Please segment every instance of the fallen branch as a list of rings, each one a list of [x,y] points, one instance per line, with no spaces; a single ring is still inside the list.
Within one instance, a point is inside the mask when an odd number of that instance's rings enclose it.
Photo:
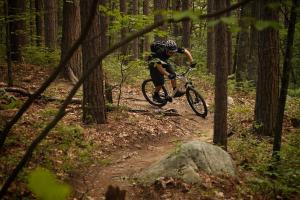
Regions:
[[[163,110],[153,111],[141,109],[129,109],[128,112],[136,113],[140,114],[151,115],[157,115],[172,116],[183,116],[181,115],[177,112],[178,111],[172,109],[168,110]]]
[[[23,96],[29,97],[33,95],[33,93],[25,89],[17,87],[3,87],[5,88],[0,88],[1,91],[1,89],[7,91],[5,92],[10,92],[17,93]],[[64,102],[65,99],[63,99],[55,97],[51,97],[43,95],[41,95],[35,100],[44,100],[50,102],[56,101],[60,102]],[[82,100],[78,98],[72,98],[71,102],[69,103],[80,104],[82,103]]]

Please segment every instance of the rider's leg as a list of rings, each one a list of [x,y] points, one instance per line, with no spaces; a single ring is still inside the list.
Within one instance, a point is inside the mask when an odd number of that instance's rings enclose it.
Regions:
[[[156,86],[155,87],[155,92],[159,93],[160,89],[161,91],[162,85],[158,85]]]
[[[171,84],[173,89],[177,87],[176,80],[171,80]]]
[[[185,91],[180,91],[177,87],[176,79],[172,80],[171,81],[171,85],[173,89],[173,97],[180,97],[184,95],[185,93]],[[175,71],[171,65],[170,65],[165,69],[170,73],[175,74]]]
[[[150,66],[150,75],[152,79],[153,83],[155,87],[154,92],[152,97],[154,101],[155,101],[159,103],[163,103],[165,102],[164,98],[163,100],[159,94],[160,89],[161,91],[163,84],[164,86],[164,76],[159,72],[157,68],[152,66],[151,68]]]

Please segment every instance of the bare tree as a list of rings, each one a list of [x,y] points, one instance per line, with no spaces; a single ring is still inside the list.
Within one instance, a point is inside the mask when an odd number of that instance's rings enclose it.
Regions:
[[[215,59],[215,103],[214,124],[214,131],[213,142],[216,144],[221,146],[226,149],[227,147],[227,87],[228,65],[228,50],[227,29],[226,24],[220,23],[215,26],[215,33],[217,37],[215,37],[215,44],[216,46],[215,51],[215,55],[219,55]],[[226,1],[214,1],[214,5],[216,10],[221,10],[227,8]]]
[[[167,10],[168,1],[164,0],[154,0],[154,11],[155,13],[154,18],[154,22],[156,22],[160,21],[164,18],[163,14],[164,13],[162,12]],[[158,29],[161,31],[168,31],[168,27],[166,24],[162,26]],[[158,35],[155,35],[155,40],[162,40],[166,38],[167,37],[162,37]]]
[[[37,39],[36,41],[38,46],[40,46],[44,45],[45,41],[45,34],[44,17],[44,1],[42,0],[35,0],[36,20],[35,18],[36,24],[36,33]]]
[[[123,16],[127,14],[127,7],[126,0],[120,0],[120,11],[122,16],[123,14]],[[127,33],[127,29],[124,24],[123,26],[122,24],[121,33],[121,38],[122,38],[126,37]],[[122,55],[126,55],[127,51],[127,45],[124,45],[121,49],[121,53]]]
[[[109,20],[109,16],[108,18],[107,14],[102,11],[100,13],[100,18],[101,34],[100,38],[101,40],[101,50],[103,51],[107,49],[109,45],[108,36]],[[108,8],[108,0],[99,0],[100,5],[106,7],[104,8]]]
[[[242,82],[247,80],[247,70],[248,66],[250,49],[249,50],[250,44],[250,29],[249,24],[245,20],[246,17],[250,17],[251,11],[251,6],[252,5],[248,4],[240,8],[240,19],[239,24],[242,29],[238,34],[238,40],[236,50],[236,68],[235,72],[236,84],[237,87],[240,87]]]
[[[21,0],[7,0],[8,17],[13,20],[9,20],[10,40],[10,47],[11,53],[10,58],[11,56],[12,61],[20,62],[22,57],[21,51],[21,47],[25,45],[26,41],[25,26],[25,22],[24,17],[20,17],[20,16],[24,15],[25,9],[25,1]]]
[[[287,94],[289,82],[289,78],[292,66],[291,62],[293,53],[293,46],[295,30],[295,26],[297,18],[297,11],[296,11],[298,0],[293,0],[289,22],[288,33],[286,43],[286,48],[284,61],[283,68],[283,72],[281,82],[282,83],[280,93],[278,107],[278,111],[276,121],[274,138],[273,151],[273,156],[278,156],[278,152],[280,151],[281,147],[282,123],[283,124],[284,111],[286,103]]]
[[[184,20],[182,23],[182,30],[183,28],[182,35],[182,45],[186,48],[191,48],[190,40],[191,34],[191,20]],[[186,11],[190,9],[191,9],[191,4],[192,4],[191,0],[184,0],[186,1],[182,1],[182,11]]]
[[[104,96],[104,78],[101,61],[98,66],[83,84],[83,123],[105,123],[106,121],[105,99]],[[91,28],[87,36],[87,39],[83,42],[82,46],[83,56],[83,72],[87,71],[95,61],[99,55],[101,51],[101,41],[99,37],[100,33],[100,24],[99,22],[100,16],[98,13],[97,16],[92,23]],[[88,18],[92,3],[93,0],[86,0],[84,1],[80,1],[81,22],[81,26],[85,26]]]
[[[139,55],[139,38],[135,39],[132,43],[132,52],[133,56],[132,54],[133,59],[138,59]],[[132,9],[131,13],[134,15],[138,15],[138,0],[131,0],[132,5],[131,8]]]
[[[278,100],[279,86],[279,35],[278,31],[270,27],[263,30],[258,33],[258,54],[259,58],[258,73],[258,78],[256,90],[255,116],[255,120],[257,124],[255,127],[257,128],[258,134],[272,136],[274,130],[276,118]],[[257,5],[257,13],[260,20],[279,21],[278,11],[274,9],[269,7],[268,4],[276,2],[273,0],[263,0],[259,1],[256,1]]]
[[[172,10],[176,12],[179,12],[180,11],[182,6],[181,5],[181,0],[172,0]],[[179,24],[175,23],[174,25],[173,23],[173,35],[176,37],[178,37],[180,32],[180,29]]]
[[[229,31],[229,27],[228,26],[226,32],[227,30],[226,36],[227,34],[227,38],[228,50],[227,48],[228,56],[228,74],[232,74],[233,70],[233,65],[232,58],[233,60],[232,51],[232,35],[230,29]],[[226,0],[226,7],[230,7],[231,3],[230,0]],[[231,16],[231,12],[229,12],[225,15],[228,17]]]
[[[80,12],[79,1],[76,0],[72,1],[68,0],[64,0],[63,5],[63,17],[62,38],[61,53],[62,59],[66,55],[68,51],[79,37],[81,29],[81,24],[77,22],[80,21]],[[82,74],[82,52],[80,47],[74,54],[67,65],[66,65],[64,70],[63,73],[64,78],[71,81],[73,83],[75,83]]]
[[[215,65],[214,60],[215,62],[215,30],[213,26],[209,26],[208,24],[207,31],[207,66],[208,72],[214,74],[215,72]],[[209,14],[214,12],[214,0],[207,0],[207,13]],[[210,20],[206,21],[209,23]]]
[[[58,21],[57,8],[57,0],[46,0],[44,1],[45,11],[45,44],[49,49],[54,50],[57,46],[57,31],[58,33],[57,26]]]
[[[257,78],[258,60],[258,32],[253,25],[252,25],[250,29],[250,36],[249,41],[250,39],[249,54],[249,59],[247,69],[247,78],[255,84],[257,83]],[[256,8],[256,2],[252,2],[248,5],[251,7],[251,17],[255,18],[257,9]]]
[[[5,39],[6,47],[6,52],[7,70],[7,82],[8,86],[13,86],[13,77],[12,66],[11,49],[11,37],[10,24],[8,18],[9,18],[8,11],[8,5],[7,1],[5,2],[4,3],[5,20],[6,26],[6,41]]]
[[[143,50],[144,52],[149,51],[150,47],[149,49],[150,46],[149,35],[145,35],[144,37],[143,46]],[[150,15],[149,14],[149,8],[150,0],[143,0],[143,14],[146,16]]]

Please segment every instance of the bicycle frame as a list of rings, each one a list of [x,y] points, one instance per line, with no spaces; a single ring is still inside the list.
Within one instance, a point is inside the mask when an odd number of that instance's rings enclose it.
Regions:
[[[186,88],[189,86],[193,87],[193,83],[192,82],[189,78],[190,72],[196,69],[188,67],[186,71],[182,73],[177,74],[176,72],[176,75],[177,79],[182,81],[182,83],[183,81]]]

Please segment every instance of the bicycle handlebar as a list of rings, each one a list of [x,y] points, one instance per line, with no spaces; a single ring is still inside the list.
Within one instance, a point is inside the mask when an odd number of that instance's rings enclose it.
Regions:
[[[176,73],[176,76],[184,76],[190,72],[191,71],[196,69],[194,68],[192,68],[188,66],[185,72],[180,73]]]

